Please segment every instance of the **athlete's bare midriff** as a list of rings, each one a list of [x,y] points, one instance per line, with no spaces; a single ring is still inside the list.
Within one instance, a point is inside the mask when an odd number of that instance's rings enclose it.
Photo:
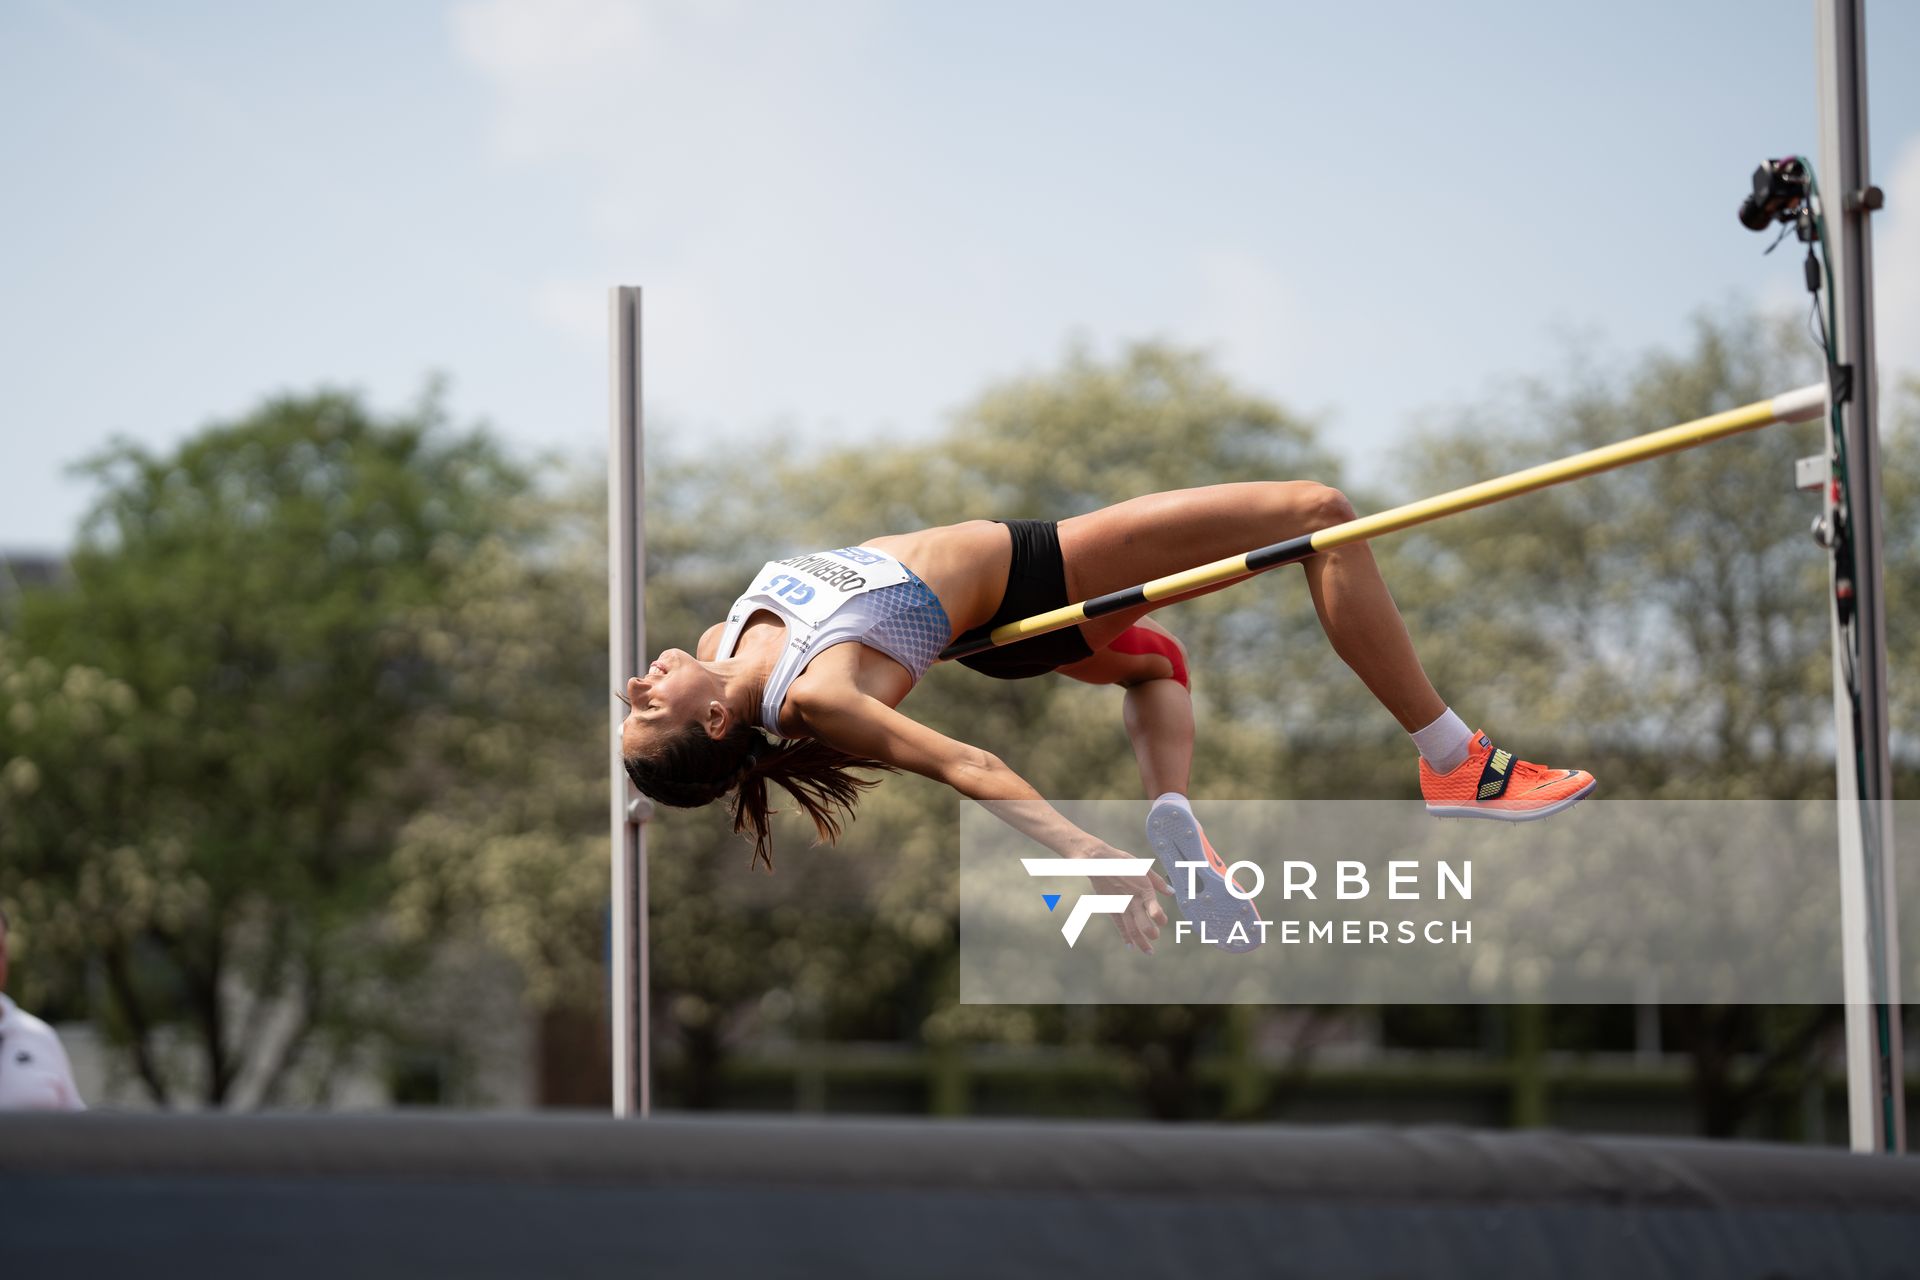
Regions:
[[[955,636],[987,622],[997,610],[1005,590],[1012,557],[1012,537],[1005,526],[990,520],[974,520],[916,531],[867,539],[860,544],[893,555],[923,580],[940,600]]]

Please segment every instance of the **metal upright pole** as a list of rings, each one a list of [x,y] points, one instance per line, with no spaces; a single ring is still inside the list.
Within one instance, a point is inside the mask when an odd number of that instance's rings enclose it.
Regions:
[[[1905,1123],[1885,647],[1880,480],[1869,217],[1879,200],[1869,181],[1864,0],[1816,0],[1821,122],[1819,180],[1832,281],[1835,361],[1829,444],[1831,457],[1844,458],[1845,505],[1839,511],[1830,485],[1828,525],[1834,550],[1834,661],[1843,956],[1851,1144],[1858,1151],[1902,1151]]]
[[[622,286],[610,292],[610,428],[608,464],[609,678],[616,691],[645,666],[644,576],[645,560],[643,441],[641,405],[641,289]],[[611,950],[612,1108],[615,1116],[650,1113],[649,995],[645,824],[652,811],[649,802],[632,788],[621,759],[619,729],[625,708],[609,701],[614,714],[611,748]]]

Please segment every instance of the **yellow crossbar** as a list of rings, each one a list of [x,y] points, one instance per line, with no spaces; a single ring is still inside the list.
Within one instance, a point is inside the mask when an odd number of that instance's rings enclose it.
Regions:
[[[1735,434],[1779,423],[1802,421],[1817,417],[1826,409],[1826,388],[1817,384],[1765,400],[1645,434],[1347,522],[1315,533],[1310,541],[1316,552],[1385,534],[1554,485],[1697,446]]]

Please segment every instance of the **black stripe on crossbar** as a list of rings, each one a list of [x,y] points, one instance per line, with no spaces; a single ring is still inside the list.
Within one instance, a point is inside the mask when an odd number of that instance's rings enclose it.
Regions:
[[[1304,559],[1315,553],[1310,533],[1250,552],[1246,558],[1249,571],[1274,567]]]
[[[1082,613],[1085,619],[1093,619],[1150,602],[1142,585],[1096,597],[1086,602]]]
[[[987,636],[983,636],[976,640],[964,643],[956,641],[941,651],[937,657],[936,661],[951,661],[983,652],[995,647]]]

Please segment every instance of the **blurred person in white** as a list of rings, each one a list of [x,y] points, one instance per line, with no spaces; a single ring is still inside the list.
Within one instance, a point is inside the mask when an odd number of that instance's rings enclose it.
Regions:
[[[11,921],[0,907],[0,1110],[84,1110],[66,1055],[54,1030],[42,1020],[18,1007],[4,992],[7,980]]]

